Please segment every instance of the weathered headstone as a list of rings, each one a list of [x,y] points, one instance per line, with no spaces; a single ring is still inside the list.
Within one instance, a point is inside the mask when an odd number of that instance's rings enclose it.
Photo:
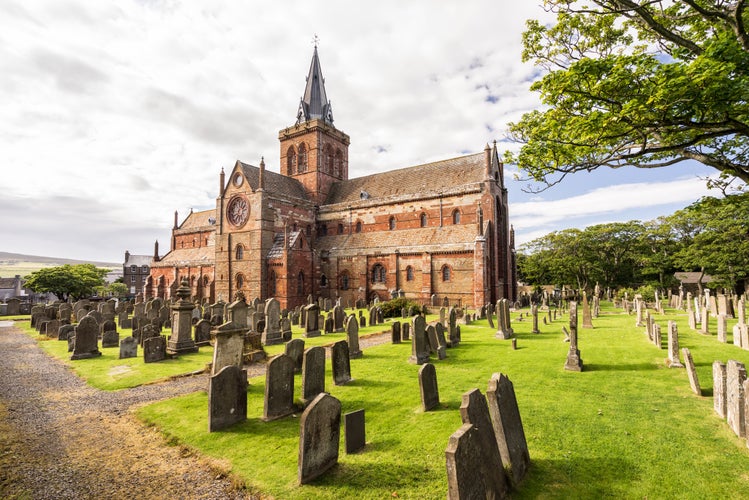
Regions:
[[[344,385],[352,380],[351,375],[349,349],[347,341],[342,340],[335,343],[332,347],[331,357],[332,365],[332,370],[334,385]]]
[[[505,374],[495,373],[490,378],[486,394],[495,434],[502,462],[513,485],[517,486],[524,478],[530,466],[530,458],[513,384]]]
[[[263,420],[270,421],[287,416],[294,412],[294,362],[288,355],[281,354],[271,359],[267,366],[265,392]]]
[[[114,331],[110,330],[106,331],[102,334],[102,348],[119,347],[119,334],[116,330]]]
[[[298,483],[303,484],[308,483],[326,472],[337,463],[340,443],[340,429],[341,403],[334,397],[325,393],[320,393],[304,411],[300,420],[300,439],[298,461]]]
[[[317,346],[305,350],[303,355],[302,374],[302,398],[305,404],[309,404],[317,395],[325,391],[325,347]]]
[[[98,348],[98,324],[94,318],[90,316],[84,316],[75,329],[75,339],[73,353],[70,359],[75,360],[97,357],[102,355]]]
[[[244,328],[240,328],[233,323],[226,323],[214,329],[211,334],[215,339],[211,374],[216,375],[223,367],[231,365],[242,367],[243,361],[244,338],[243,337]]]
[[[302,339],[293,339],[285,344],[285,348],[284,353],[291,358],[294,362],[294,371],[299,374],[302,370],[304,350],[305,350],[305,341]]]
[[[320,336],[319,317],[319,306],[316,304],[310,304],[304,308],[305,314],[304,336],[308,338]]]
[[[408,322],[404,322],[401,326],[401,340],[404,341],[410,341],[410,323]]]
[[[194,337],[196,346],[205,346],[210,345],[210,341],[211,337],[210,333],[211,331],[211,325],[209,320],[204,319],[200,319],[193,327],[194,333]]]
[[[401,344],[401,323],[395,320],[391,326],[391,342],[394,344]]]
[[[119,344],[120,349],[119,352],[119,359],[123,359],[137,357],[137,352],[138,344],[136,339],[132,336],[128,336],[121,340]]]
[[[429,357],[430,353],[429,349],[429,345],[426,332],[426,322],[424,317],[419,315],[414,317],[412,321],[413,327],[413,331],[412,354],[408,362],[421,365],[429,361]]]
[[[727,402],[727,376],[726,365],[718,361],[714,361],[712,366],[713,378],[713,397],[714,409],[721,418],[726,418]]]
[[[744,364],[735,360],[728,360],[726,367],[726,417],[728,425],[734,431],[737,436],[742,437],[746,436],[745,423],[745,402],[744,383],[747,379],[747,374]]]
[[[681,364],[679,357],[679,349],[678,330],[676,322],[672,320],[668,320],[668,352],[667,365],[672,368],[680,368],[685,366]]]
[[[425,363],[420,367],[418,374],[421,398],[423,411],[427,412],[439,406],[439,394],[435,366],[430,363]]]
[[[209,432],[217,431],[228,427],[236,423],[246,420],[247,416],[247,372],[234,365],[230,365],[222,368],[217,374],[210,377],[208,392],[209,408]]]
[[[497,303],[497,307],[498,329],[495,336],[496,338],[507,339],[511,338],[514,333],[513,329],[511,327],[511,323],[509,307],[509,303],[507,299],[500,299]]]
[[[366,444],[365,421],[365,409],[361,409],[344,414],[345,444],[346,453],[349,454],[354,453],[362,449]]]
[[[538,334],[540,333],[539,327],[538,316],[538,306],[535,304],[531,306],[532,324],[532,329],[531,333]]]
[[[724,314],[719,314],[717,320],[717,333],[718,341],[723,343],[727,343],[727,316]]]
[[[691,389],[696,395],[701,396],[701,390],[698,379],[695,365],[690,352],[688,348],[682,348],[682,354],[688,377]]]
[[[269,298],[265,303],[264,313],[265,317],[265,328],[262,337],[262,341],[265,346],[279,344],[283,342],[281,327],[280,302],[274,298]]]
[[[346,319],[345,326],[350,359],[354,359],[361,358],[363,354],[359,346],[359,326],[356,317],[352,315]]]
[[[59,327],[58,332],[58,337],[57,335],[58,340],[67,340],[69,336],[74,334],[75,326],[71,324],[67,324]]]
[[[143,345],[144,363],[158,362],[166,359],[166,337],[158,335],[158,336],[149,338],[144,340]]]
[[[592,315],[586,292],[584,290],[582,295],[583,299],[582,307],[583,309],[582,313],[583,319],[582,328],[594,328],[592,321]]]

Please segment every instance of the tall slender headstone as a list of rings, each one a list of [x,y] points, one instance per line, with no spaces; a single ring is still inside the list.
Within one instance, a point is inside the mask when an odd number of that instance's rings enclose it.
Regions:
[[[281,310],[279,301],[273,297],[266,300],[264,309],[265,325],[262,335],[262,341],[264,345],[273,345],[282,343],[283,339],[281,329],[281,316],[280,314]]]
[[[334,385],[344,385],[352,380],[351,375],[349,349],[347,341],[342,340],[335,343],[332,347],[331,357],[332,365],[332,370]]]
[[[270,421],[287,416],[294,412],[294,362],[288,355],[281,354],[271,359],[267,366],[265,392],[263,420]]]
[[[494,373],[490,379],[486,393],[494,431],[502,462],[513,485],[517,486],[524,478],[530,466],[530,458],[513,384],[506,375],[499,373]]]
[[[426,332],[426,322],[423,316],[419,315],[414,317],[412,321],[413,327],[413,331],[412,354],[408,361],[411,363],[420,365],[429,361],[430,350]]]
[[[306,484],[323,474],[337,463],[339,450],[340,434],[341,402],[334,397],[325,393],[320,393],[305,410],[300,420],[300,436],[298,462],[298,484]]]
[[[401,323],[398,321],[394,321],[391,326],[391,342],[394,344],[401,344]]]
[[[363,355],[359,345],[359,325],[356,317],[352,315],[345,319],[345,327],[347,338],[349,353],[349,358],[354,359],[361,358]]]
[[[538,334],[540,333],[539,327],[538,314],[538,307],[535,303],[531,306],[532,324],[532,329],[531,333]]]
[[[247,419],[247,371],[233,365],[223,367],[219,373],[210,377],[208,390],[209,410],[209,432],[217,431]]]
[[[700,387],[695,365],[690,352],[688,348],[682,348],[682,353],[691,389],[696,395],[701,396],[702,392]]]
[[[745,424],[745,402],[744,383],[747,379],[747,374],[744,363],[734,360],[728,360],[726,367],[726,417],[728,424],[738,437],[743,437],[746,435]]]
[[[325,348],[320,346],[316,346],[304,350],[302,369],[302,398],[305,404],[309,404],[318,394],[325,392]]]
[[[418,374],[423,411],[427,412],[439,406],[439,395],[436,374],[436,370],[433,364],[429,363],[425,363],[420,367]]]
[[[578,347],[578,332],[577,325],[578,321],[577,308],[577,303],[573,301],[569,302],[570,330],[570,344],[568,353],[564,368],[565,370],[572,371],[581,372],[583,368],[583,364]]]
[[[678,330],[676,322],[672,320],[668,320],[668,357],[666,362],[669,367],[674,368],[682,368],[684,365],[680,363],[679,354],[679,349]]]
[[[713,389],[714,409],[721,418],[726,418],[727,408],[727,372],[726,365],[717,360],[714,361],[712,366],[713,370]]]
[[[584,290],[582,294],[583,298],[582,309],[583,307],[582,315],[583,319],[582,328],[594,328],[592,321],[592,315],[590,306],[588,301],[586,292]]]
[[[308,338],[316,337],[321,335],[319,323],[319,313],[320,309],[317,304],[310,304],[304,308],[305,312],[305,327],[303,335]]]
[[[727,318],[726,314],[719,314],[717,318],[717,333],[718,341],[723,343],[727,343]]]

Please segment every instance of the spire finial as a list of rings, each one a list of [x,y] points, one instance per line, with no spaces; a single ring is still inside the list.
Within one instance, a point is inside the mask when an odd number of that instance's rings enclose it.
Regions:
[[[319,38],[316,33],[315,33],[312,41],[315,49],[317,49],[319,42]]]

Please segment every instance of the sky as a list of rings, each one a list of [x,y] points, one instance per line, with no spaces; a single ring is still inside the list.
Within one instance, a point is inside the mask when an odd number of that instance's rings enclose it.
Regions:
[[[520,147],[506,140],[507,125],[541,104],[528,87],[543,74],[530,63],[521,62],[521,36],[526,19],[552,20],[537,1],[483,0],[436,2],[428,0],[360,2],[304,0],[276,2],[214,0],[210,2],[143,0],[2,0],[0,10],[0,251],[86,260],[122,263],[125,251],[151,256],[157,239],[162,255],[167,250],[176,209],[180,223],[193,210],[215,208],[221,168],[230,170],[237,159],[257,166],[263,156],[268,170],[279,172],[278,131],[294,124],[316,40],[336,127],[350,135],[349,173],[352,178],[481,151],[496,139],[500,152]],[[514,166],[504,166],[517,246],[554,230],[627,220],[650,220],[673,212],[708,194],[703,178],[714,171],[696,163],[660,169],[611,169],[573,175],[543,193],[527,193],[527,183],[514,180]]]

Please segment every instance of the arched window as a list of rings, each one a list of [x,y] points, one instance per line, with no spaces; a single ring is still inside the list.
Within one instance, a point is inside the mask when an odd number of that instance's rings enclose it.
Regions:
[[[243,288],[244,284],[244,278],[242,274],[241,273],[236,275],[235,281],[237,290],[239,290]]]
[[[242,260],[243,258],[243,246],[240,244],[239,243],[236,247],[235,256],[235,260]]]
[[[460,211],[457,209],[455,209],[452,214],[452,223],[455,224],[460,224],[460,220],[461,216]]]
[[[396,226],[396,220],[394,216],[391,216],[389,219],[389,230],[394,230]]]
[[[324,149],[324,162],[323,171],[329,174],[333,174],[334,168],[334,156],[331,145],[327,144]]]
[[[304,295],[304,289],[305,291],[304,282],[304,278],[305,280],[304,273],[300,271],[297,278],[297,295]]]
[[[407,266],[406,269],[406,280],[409,281],[413,281],[414,279],[414,274],[413,267],[411,266]]]
[[[327,287],[328,283],[327,277],[323,274],[324,275],[321,275],[320,283],[321,287]]]
[[[341,289],[344,290],[348,290],[349,288],[349,280],[350,280],[348,272],[343,272],[341,275]]]
[[[441,270],[442,276],[442,281],[448,282],[451,278],[451,270],[449,266],[448,265],[444,265]]]
[[[275,271],[271,270],[268,276],[268,293],[271,297],[275,296],[276,292],[276,276]]]
[[[287,170],[289,175],[295,174],[296,154],[293,146],[290,146],[287,151]]]
[[[204,276],[203,279],[203,286],[206,287],[209,285],[209,278],[208,276]]]
[[[372,274],[371,279],[372,283],[386,283],[386,271],[384,267],[380,264],[375,264],[372,269]]]
[[[338,234],[340,235],[344,233],[344,225],[341,223],[339,223],[338,226]]]
[[[298,173],[303,173],[307,171],[307,152],[306,147],[304,143],[299,145],[298,158]]]
[[[362,225],[361,221],[357,221],[355,228],[355,232],[357,233],[361,233],[362,229]]]
[[[333,175],[339,178],[342,176],[342,165],[343,161],[342,157],[342,153],[340,149],[337,149],[335,153],[335,159],[334,164]]]
[[[420,220],[420,226],[422,227],[426,227],[427,225],[427,217],[426,213],[421,213]]]

